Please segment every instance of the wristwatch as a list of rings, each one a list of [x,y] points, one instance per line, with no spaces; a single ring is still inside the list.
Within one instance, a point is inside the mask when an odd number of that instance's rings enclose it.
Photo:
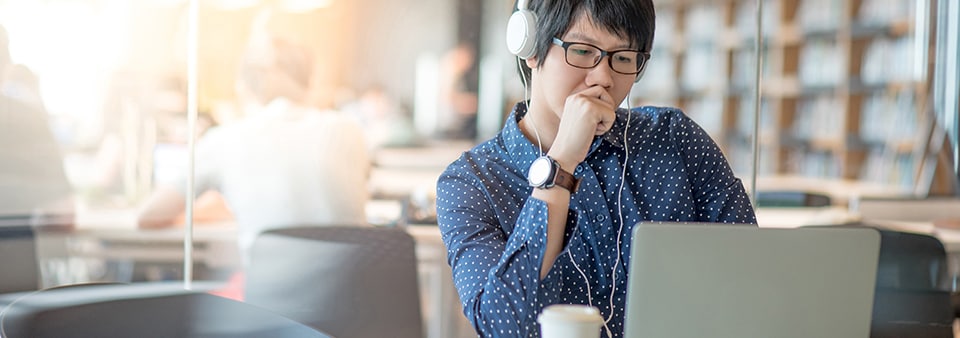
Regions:
[[[548,156],[544,155],[533,161],[528,173],[528,181],[531,186],[542,189],[548,189],[554,186],[559,186],[564,188],[573,193],[577,190],[580,180],[576,178],[570,173],[562,169],[557,161]]]

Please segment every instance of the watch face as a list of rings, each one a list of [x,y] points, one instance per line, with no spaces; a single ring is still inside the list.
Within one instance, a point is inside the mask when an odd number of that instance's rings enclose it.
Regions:
[[[531,186],[542,187],[547,182],[551,175],[553,167],[552,162],[548,157],[540,157],[533,162],[529,170],[528,179]]]

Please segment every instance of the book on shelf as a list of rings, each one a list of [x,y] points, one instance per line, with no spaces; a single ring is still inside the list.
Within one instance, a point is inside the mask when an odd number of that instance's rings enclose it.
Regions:
[[[915,0],[763,0],[762,42],[762,102],[759,114],[760,174],[777,174],[830,177],[852,179],[878,175],[866,169],[883,160],[908,165],[907,158],[888,160],[895,154],[907,155],[915,142],[919,115],[914,96],[926,95],[931,42],[926,27],[917,24],[921,10],[930,10]],[[657,31],[651,62],[644,79],[633,88],[631,100],[638,103],[680,107],[707,131],[730,159],[738,174],[750,174],[753,159],[751,137],[754,133],[754,88],[756,76],[756,0],[677,0],[658,3]],[[895,182],[905,180],[897,169]]]

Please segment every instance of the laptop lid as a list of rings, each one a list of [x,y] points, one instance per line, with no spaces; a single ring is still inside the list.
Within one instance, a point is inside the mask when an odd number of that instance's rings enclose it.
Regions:
[[[869,336],[880,241],[879,232],[868,228],[806,228],[784,229],[698,224],[638,224],[634,229],[628,280],[628,297],[625,318],[625,338],[694,337],[733,338],[752,337],[774,337],[865,338]]]
[[[0,294],[14,292],[33,291],[40,288],[40,270],[37,257],[35,232],[29,224],[29,219],[26,217],[0,216]]]

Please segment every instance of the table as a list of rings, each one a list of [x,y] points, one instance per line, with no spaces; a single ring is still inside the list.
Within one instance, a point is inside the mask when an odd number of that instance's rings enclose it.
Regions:
[[[408,197],[412,194],[430,194],[434,192],[437,179],[447,166],[461,156],[464,151],[468,150],[473,146],[473,142],[458,142],[453,141],[439,143],[424,147],[402,148],[379,148],[374,155],[374,165],[371,171],[369,186],[374,197],[400,199]]]
[[[899,197],[911,195],[912,191],[906,187],[884,184],[845,179],[835,179],[811,177],[784,175],[764,176],[757,177],[757,191],[799,191],[822,194],[830,196],[834,205],[845,206],[851,201],[866,197]],[[750,182],[744,181],[745,188],[749,191]]]
[[[943,243],[948,254],[960,254],[960,227],[936,227],[932,221],[873,219],[866,219],[861,215],[844,207],[832,206],[828,207],[804,208],[758,208],[756,211],[759,227],[786,228],[793,228],[803,226],[834,225],[863,222],[891,230],[924,234],[936,237]]]
[[[857,220],[856,216],[848,211],[845,207],[835,206],[830,206],[826,207],[763,207],[759,208],[755,211],[759,227],[784,228],[793,228],[802,226],[821,225],[834,225],[852,222]]]

